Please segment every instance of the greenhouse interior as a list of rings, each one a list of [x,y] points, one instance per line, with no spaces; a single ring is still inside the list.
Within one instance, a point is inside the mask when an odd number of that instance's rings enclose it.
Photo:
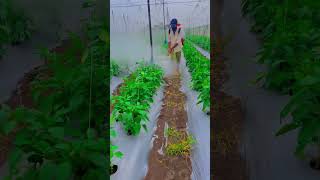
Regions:
[[[111,71],[110,93],[111,99],[110,121],[111,129],[111,180],[135,179],[133,180],[178,179],[210,180],[210,174],[210,30],[210,1],[167,1],[159,0],[146,2],[148,1],[111,0],[110,5],[110,49]],[[168,53],[168,42],[174,43],[175,39],[180,42],[179,38],[183,39],[183,44],[173,52]],[[172,19],[176,19],[178,27],[170,33]],[[176,53],[180,54],[180,58],[176,56]]]
[[[320,167],[320,125],[319,120],[320,110],[320,1],[312,0],[297,1],[283,0],[241,0],[235,1],[215,0],[5,0],[0,1],[0,180],[13,180],[167,180],[318,180]]]

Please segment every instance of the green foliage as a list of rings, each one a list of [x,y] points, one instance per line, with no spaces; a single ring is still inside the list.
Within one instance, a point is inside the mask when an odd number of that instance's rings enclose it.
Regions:
[[[18,44],[30,38],[33,30],[32,23],[32,21],[28,18],[26,16],[22,10],[15,11],[12,4],[11,0],[1,0],[0,3],[0,58],[2,57],[5,52],[5,50],[4,45],[11,44]]]
[[[24,13],[22,10],[14,10],[13,4],[12,4],[11,0],[4,0],[0,2],[0,29],[5,29],[5,35],[8,37],[4,39],[0,38],[0,41],[13,44],[17,44],[22,42],[30,38],[31,36],[31,32],[33,31],[32,22]]]
[[[290,101],[281,112],[281,118],[288,116],[290,112],[294,120],[289,123],[285,125],[278,131],[277,136],[284,134],[290,131],[295,129],[299,129],[298,138],[298,144],[296,148],[296,155],[303,157],[305,147],[310,144],[320,145],[320,125],[319,121],[320,109],[320,69],[319,63],[316,70],[313,74],[311,74],[305,77],[296,83],[296,89],[300,89],[291,97]]]
[[[107,160],[105,156],[107,152],[107,143],[105,138],[94,136],[87,136],[84,132],[74,133],[74,129],[68,128],[66,120],[55,116],[51,116],[41,111],[23,108],[18,108],[7,114],[7,122],[14,122],[18,124],[22,124],[27,127],[17,131],[14,143],[16,148],[11,153],[9,158],[10,174],[10,178],[27,179],[32,175],[32,179],[49,179],[50,176],[60,179],[82,179],[92,171],[96,169],[99,170],[101,175],[107,174]],[[31,165],[27,168],[27,172],[20,171],[19,163],[24,160],[23,156],[27,157],[27,162]],[[6,126],[6,131],[12,130],[12,126]],[[53,174],[47,174],[50,172],[57,172]],[[92,128],[87,130],[95,131]]]
[[[97,128],[99,134],[103,134],[103,129],[102,125],[105,114],[106,101],[104,100],[105,94],[101,89],[107,88],[107,76],[105,72],[107,72],[106,59],[105,61],[105,65],[101,65],[101,59],[106,58],[101,55],[102,52],[98,51],[91,52],[92,49],[97,47],[89,46],[85,49],[79,38],[75,37],[73,41],[75,44],[62,54],[50,53],[47,51],[43,53],[45,59],[49,61],[48,65],[49,71],[53,72],[51,77],[45,78],[41,77],[37,77],[33,84],[33,96],[40,110],[49,114],[54,114],[58,113],[59,115],[78,122],[82,124],[87,124],[89,111],[96,116],[91,118],[91,126]],[[90,51],[90,54],[83,63],[79,63],[79,60],[77,56],[77,52],[83,52],[86,51]],[[91,86],[92,101],[94,103],[89,109],[90,87]],[[91,84],[90,82],[92,77],[93,81]],[[47,95],[43,96],[45,92]]]
[[[195,140],[192,136],[184,134],[186,133],[184,132],[179,131],[174,128],[169,128],[167,129],[166,130],[166,135],[168,138],[169,143],[165,149],[166,150],[166,154],[170,156],[182,156],[180,155],[186,156],[190,155],[192,147],[192,146],[195,142]]]
[[[34,109],[30,109],[22,107],[12,110],[4,106],[0,111],[1,133],[7,134],[19,125],[25,127],[17,132],[14,142],[16,148],[11,154],[9,158],[10,174],[10,179],[30,179],[34,180],[51,179],[75,179],[79,180],[100,179],[102,180],[107,178],[110,164],[106,155],[109,150],[107,142],[107,133],[109,130],[104,120],[106,115],[107,100],[105,100],[106,94],[104,90],[108,87],[108,65],[109,53],[108,35],[105,26],[95,26],[95,29],[91,31],[87,38],[89,42],[87,43],[74,34],[70,34],[71,45],[66,48],[64,53],[58,54],[45,49],[41,51],[41,55],[48,61],[46,72],[50,72],[50,74],[44,76],[40,73],[32,83],[32,95],[35,105]],[[21,163],[28,165],[22,170]],[[116,156],[120,157],[117,151]]]
[[[10,32],[9,36],[11,44],[18,44],[26,40],[30,39],[33,29],[32,22],[28,19],[24,13],[20,12],[16,14],[11,15],[9,21]]]
[[[112,113],[112,116],[123,124],[125,130],[130,134],[138,135],[142,126],[146,131],[146,124],[148,120],[148,116],[147,115],[150,105],[153,101],[153,96],[156,92],[157,88],[160,87],[164,73],[160,67],[156,65],[150,65],[140,64],[134,72],[128,77],[124,79],[124,85],[120,89],[120,94],[112,99],[114,105],[114,109]]]
[[[203,111],[211,109],[210,108],[210,61],[204,56],[194,47],[192,45],[189,41],[185,41],[185,44],[183,48],[184,55],[186,59],[186,63],[190,73],[191,73],[192,83],[192,88],[197,91],[199,92],[199,98],[198,96],[199,102],[197,103],[203,103]]]
[[[114,157],[118,158],[122,158],[123,154],[122,152],[118,151],[117,152],[118,146],[116,146],[111,143],[110,146],[110,167],[112,167],[112,163],[111,165],[112,159],[116,158]],[[110,118],[110,138],[111,136],[110,140],[111,139],[116,137],[116,131],[113,129],[113,125],[115,120],[112,115]],[[112,172],[111,170],[110,172]]]
[[[110,72],[110,76],[118,76],[120,72],[120,68],[118,64],[113,60],[111,62]]]
[[[320,68],[320,10],[320,2],[311,0],[299,1],[293,1],[285,0],[281,1],[273,0],[266,1],[260,0],[245,0],[243,3],[243,12],[253,20],[252,25],[252,30],[260,34],[263,41],[263,45],[258,54],[258,62],[266,65],[268,68],[267,72],[262,73],[259,79],[263,79],[265,87],[293,95],[290,101],[286,106],[281,113],[281,118],[287,116],[291,113],[293,118],[291,122],[285,125],[278,131],[277,135],[281,135],[295,129],[299,129],[298,144],[296,148],[296,154],[302,156],[307,145],[315,143],[319,146],[319,134],[320,130],[319,115],[320,100],[319,98],[320,90],[319,86]]]
[[[120,74],[120,67],[113,61],[111,61],[111,67],[108,62],[109,56],[109,37],[108,24],[105,17],[101,17],[93,16],[91,20],[88,23],[86,30],[88,38],[92,43],[91,52],[87,50],[84,57],[89,58],[90,54],[96,60],[101,60],[97,63],[100,65],[103,65],[104,69],[99,71],[106,76],[108,80],[105,79],[101,81],[106,88],[110,84],[106,84],[109,82],[111,76]],[[111,143],[109,151],[110,155],[109,160],[109,168],[113,167],[112,166],[112,159],[117,158],[122,158],[123,154],[117,150],[119,148]],[[114,122],[114,118],[112,116],[110,119],[110,139],[116,137],[116,133],[112,126]],[[92,7],[96,6],[96,0],[90,0],[83,4],[84,7]],[[101,109],[103,112],[106,106],[104,101],[105,93],[100,90],[102,95],[100,98],[101,102]],[[110,75],[109,77],[107,72],[107,69],[110,69]],[[109,169],[109,172],[112,172],[112,169]],[[102,128],[102,133],[104,130]],[[103,89],[105,88],[100,88]]]
[[[191,35],[191,34],[187,36],[187,39],[194,43],[203,49],[209,52],[210,52],[210,37],[197,35]]]

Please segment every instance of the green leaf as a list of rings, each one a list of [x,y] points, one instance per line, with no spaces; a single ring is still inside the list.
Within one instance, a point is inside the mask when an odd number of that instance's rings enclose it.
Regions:
[[[45,179],[49,180],[54,179],[54,178],[57,174],[56,169],[57,168],[55,164],[51,162],[48,162],[41,166],[41,167],[39,171],[39,178],[37,179],[41,180],[45,180]]]
[[[2,126],[4,127],[1,127],[1,129],[7,136],[11,131],[12,133],[12,130],[16,127],[17,123],[14,121],[9,121]]]
[[[308,143],[312,142],[312,138],[318,135],[319,135],[320,125],[320,124],[317,119],[313,119],[315,120],[305,120],[302,127],[299,132],[298,135],[298,145],[296,149],[296,153],[298,156],[302,156],[305,148]]]
[[[30,143],[31,143],[32,138],[31,140],[30,136],[29,131],[25,130],[23,130],[19,131],[16,135],[16,139],[15,137],[14,143],[15,145],[20,146],[26,145]]]
[[[23,154],[23,151],[19,150],[21,149],[16,148],[10,153],[9,160],[9,165],[11,168],[15,168],[18,162],[20,161]]]
[[[119,158],[122,158],[123,157],[123,153],[119,152],[114,153],[115,156]]]
[[[142,126],[145,131],[148,132],[146,124],[143,124]]]
[[[52,110],[54,101],[54,96],[52,95],[50,95],[44,98],[42,98],[42,99],[39,103],[39,107],[42,112],[49,114]]]
[[[5,111],[1,109],[0,112],[0,123],[2,123],[8,121],[8,113]]]
[[[70,145],[65,143],[63,143],[55,145],[55,148],[65,151],[70,151],[71,149]]]
[[[83,131],[82,133],[81,130],[73,127],[66,127],[65,132],[65,134],[66,136],[79,137],[83,135]]]
[[[57,165],[56,174],[56,176],[58,180],[69,180],[71,178],[72,174],[72,166],[70,162],[64,162],[64,163]]]
[[[77,109],[82,102],[83,102],[84,98],[82,95],[76,95],[72,96],[70,101],[70,105],[69,105],[71,110],[77,110]]]
[[[63,139],[64,137],[64,127],[52,127],[54,128],[50,128],[48,131],[52,136],[59,139]]]
[[[33,180],[37,179],[37,171],[35,171],[32,169],[28,169],[26,173],[24,174],[23,178],[20,179],[22,180]]]
[[[4,180],[13,180],[10,176],[6,176],[5,178],[4,176]]]
[[[116,131],[112,129],[110,129],[110,137],[112,137],[113,138],[117,136]]]
[[[91,162],[97,166],[103,168],[107,168],[107,161],[106,154],[98,153],[92,153],[88,154],[88,157]]]
[[[91,128],[88,128],[87,131],[87,135],[88,139],[92,139],[96,138],[97,134],[95,129]]]
[[[298,143],[298,145],[296,147],[295,151],[295,155],[300,158],[303,158],[304,156],[304,150],[308,143],[306,142],[301,142],[303,143]]]
[[[291,124],[287,124],[281,127],[280,129],[276,134],[276,136],[279,136],[286,133],[299,127],[301,125],[299,125],[295,123],[289,123]]]
[[[88,49],[86,49],[82,56],[81,61],[83,63],[87,60],[88,56]]]
[[[107,144],[107,140],[103,138],[98,138],[100,139],[88,140],[86,141],[85,145],[88,150],[96,151],[101,152],[106,152],[107,150],[108,145]]]
[[[107,180],[105,179],[110,178],[110,176],[107,176],[107,170],[103,169],[91,169],[84,175],[83,180],[93,180],[91,179],[100,180]]]
[[[320,83],[320,77],[316,76],[308,76],[304,78],[301,83],[302,86],[307,86],[316,85]]]
[[[280,113],[280,118],[283,118],[287,116],[293,109],[297,104],[296,103],[297,100],[302,96],[304,96],[305,90],[303,89],[298,92],[298,93],[291,97],[290,101],[289,102],[283,109]]]

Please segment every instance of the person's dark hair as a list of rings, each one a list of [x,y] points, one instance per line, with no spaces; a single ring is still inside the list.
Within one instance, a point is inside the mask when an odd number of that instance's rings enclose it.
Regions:
[[[170,23],[171,25],[175,25],[179,23],[178,22],[176,18],[173,18]]]

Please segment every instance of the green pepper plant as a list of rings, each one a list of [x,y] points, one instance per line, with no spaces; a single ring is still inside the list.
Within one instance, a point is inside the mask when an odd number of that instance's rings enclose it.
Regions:
[[[205,111],[210,109],[210,61],[204,56],[187,40],[184,45],[183,50],[186,61],[186,64],[190,73],[191,73],[192,87],[195,90],[199,92],[198,103],[202,103],[203,105],[203,111]]]
[[[163,81],[163,77],[164,73],[162,69],[157,65],[152,65],[140,64],[134,72],[128,77],[124,79],[124,85],[120,89],[120,95],[112,97],[113,99],[114,109],[112,113],[116,120],[120,121],[123,125],[125,130],[127,131],[129,135],[138,135],[142,126],[146,131],[146,124],[148,120],[148,109],[150,108],[150,104],[153,102],[153,98],[152,98]]]
[[[257,81],[264,80],[263,84],[266,88],[278,91],[291,96],[289,103],[284,108],[280,115],[283,118],[291,114],[292,120],[284,125],[279,130],[276,135],[281,135],[296,129],[298,130],[297,143],[295,154],[303,158],[305,148],[309,145],[315,145],[320,148],[319,136],[320,128],[319,114],[320,100],[319,98],[320,90],[319,86],[320,82],[320,61],[320,15],[319,11],[320,5],[319,1],[305,0],[307,1],[295,1],[285,0],[281,1],[273,0],[266,1],[260,0],[243,0],[242,6],[243,10],[243,14],[250,18],[252,31],[258,33],[262,41],[262,46],[257,55],[257,59],[259,63],[266,65],[267,71],[263,72],[257,77]]]
[[[188,41],[189,40],[200,47],[201,48],[209,52],[210,52],[210,37],[198,35],[191,35],[191,34],[187,36]]]
[[[99,179],[103,180],[109,177],[109,168],[110,164],[107,155],[109,149],[107,141],[109,129],[104,120],[107,114],[106,110],[107,104],[105,88],[108,88],[108,72],[109,68],[108,63],[109,56],[108,51],[109,45],[108,39],[107,24],[95,22],[95,28],[88,31],[86,41],[73,34],[70,37],[70,45],[65,47],[65,51],[61,53],[51,52],[45,49],[41,51],[42,57],[47,60],[47,64],[44,69],[45,73],[40,73],[31,84],[31,93],[35,107],[31,108],[19,107],[15,109],[10,109],[6,107],[1,108],[0,115],[1,128],[0,133],[7,134],[17,128],[22,127],[16,134],[14,141],[15,149],[10,153],[9,160],[10,173],[7,179],[39,180],[48,179],[73,179],[80,180]]]

